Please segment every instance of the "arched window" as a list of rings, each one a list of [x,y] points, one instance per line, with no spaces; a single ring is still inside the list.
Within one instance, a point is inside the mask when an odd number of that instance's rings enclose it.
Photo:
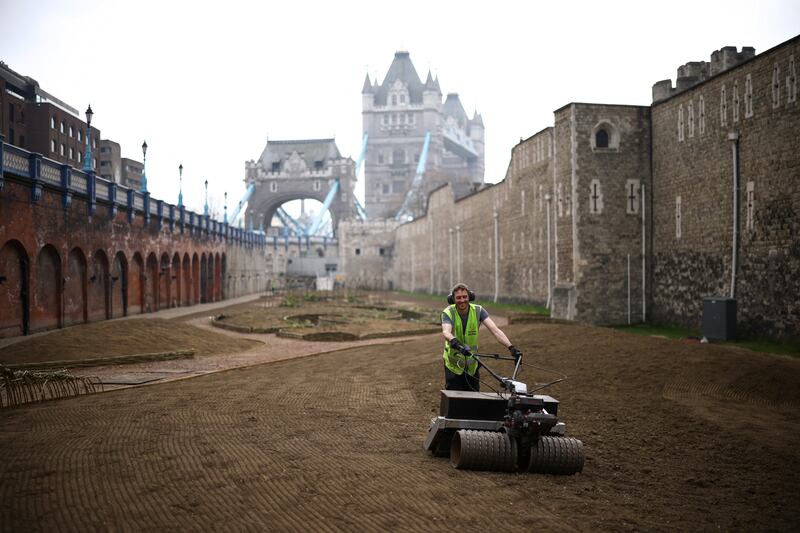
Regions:
[[[596,148],[608,148],[608,134],[606,130],[602,128],[597,130],[595,137],[595,144]]]
[[[393,151],[393,155],[392,160],[393,164],[396,165],[405,164],[405,151],[401,149],[398,149]]]
[[[611,152],[619,150],[620,142],[620,136],[618,128],[607,119],[600,120],[593,128],[591,136],[589,140],[593,151],[607,151]]]

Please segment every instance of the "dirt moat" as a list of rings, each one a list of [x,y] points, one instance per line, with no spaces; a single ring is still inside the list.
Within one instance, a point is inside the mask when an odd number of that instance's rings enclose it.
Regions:
[[[67,530],[447,531],[614,530],[796,530],[800,524],[800,446],[800,361],[731,348],[633,335],[609,329],[538,322],[502,326],[529,364],[564,372],[569,379],[546,390],[561,402],[559,414],[570,435],[583,441],[587,458],[582,474],[563,476],[460,471],[421,450],[430,418],[437,414],[442,382],[441,335],[431,334],[405,339],[371,340],[369,345],[320,343],[322,354],[229,370],[187,379],[0,410],[0,531]],[[225,331],[226,338],[260,339],[260,345],[246,353],[287,351],[311,344],[267,335],[260,337]],[[530,383],[543,382],[549,375],[527,367],[520,378]],[[501,348],[483,331],[481,351],[500,352]]]

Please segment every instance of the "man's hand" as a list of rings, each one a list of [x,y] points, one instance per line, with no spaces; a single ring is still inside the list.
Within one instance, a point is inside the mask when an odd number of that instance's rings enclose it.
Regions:
[[[510,353],[515,359],[515,360],[519,360],[522,356],[523,355],[521,351],[511,344],[508,348],[508,349]]]
[[[455,336],[449,342],[451,348],[459,352],[467,357],[469,357],[472,355],[470,349],[459,341]]]

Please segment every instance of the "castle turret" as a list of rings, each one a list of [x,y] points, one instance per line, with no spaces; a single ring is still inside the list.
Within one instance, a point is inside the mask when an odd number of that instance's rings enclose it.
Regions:
[[[373,86],[370,81],[368,73],[365,78],[364,84],[362,90],[362,111],[365,110],[370,109],[374,106],[375,92]]]

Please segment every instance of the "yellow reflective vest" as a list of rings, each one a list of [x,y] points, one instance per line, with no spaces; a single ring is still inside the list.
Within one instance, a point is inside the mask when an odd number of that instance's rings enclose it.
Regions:
[[[473,304],[469,304],[469,310],[466,328],[464,328],[460,315],[456,309],[455,305],[451,305],[444,309],[443,313],[447,314],[453,325],[453,334],[461,343],[469,347],[472,353],[478,353],[478,331],[479,325],[478,318],[480,311],[480,306]],[[445,341],[443,357],[445,365],[450,371],[457,375],[463,374],[466,358],[459,352],[451,348],[448,341]],[[478,367],[478,362],[472,359],[467,367],[467,371],[470,375],[474,375]]]

